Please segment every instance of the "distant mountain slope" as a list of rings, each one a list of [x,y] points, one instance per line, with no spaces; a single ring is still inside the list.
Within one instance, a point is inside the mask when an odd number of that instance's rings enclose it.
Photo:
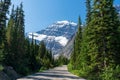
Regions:
[[[74,43],[75,37],[75,36],[74,34],[72,38],[68,43],[62,50],[60,56],[62,54],[63,55],[67,58],[70,59],[70,56],[73,50]]]
[[[30,39],[32,39],[32,35],[33,35],[35,40],[37,40],[38,44],[40,41],[44,41],[46,43],[46,47],[49,49],[51,49],[54,54],[60,53],[58,52],[61,51],[63,47],[65,47],[68,42],[72,37],[75,33],[77,29],[77,24],[73,22],[67,21],[58,21],[49,26],[45,29],[34,33],[29,32],[28,34],[27,32],[27,37]]]

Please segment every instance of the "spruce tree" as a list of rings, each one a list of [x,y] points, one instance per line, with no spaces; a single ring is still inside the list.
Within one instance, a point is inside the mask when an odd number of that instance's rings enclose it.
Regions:
[[[10,7],[11,0],[1,0],[0,3],[0,47],[1,49],[3,45],[4,46],[5,37],[5,33],[6,23],[7,18],[6,14],[8,13],[9,5]]]
[[[73,49],[73,50],[71,54],[70,63],[71,66],[70,66],[72,70],[75,70],[75,62],[77,58],[76,57],[76,53],[75,46],[75,42],[74,40]]]
[[[82,38],[82,27],[81,18],[79,16],[78,21],[78,29],[75,40],[76,40],[75,47],[76,45],[76,63],[75,61],[76,65],[75,64],[76,68],[77,69],[80,67],[78,66],[80,62],[81,47],[82,45],[81,46]]]
[[[87,32],[88,30],[87,29],[89,28],[89,24],[92,19],[92,15],[91,17],[92,12],[92,8],[91,4],[93,0],[86,0],[86,14],[87,12],[86,17],[86,23],[83,27],[82,34],[81,49],[80,54],[78,60],[79,58],[78,62],[79,60],[79,66],[78,64],[81,75],[87,76],[86,72],[87,74],[89,71],[88,72],[89,67],[88,66],[90,63],[90,58],[88,54],[89,46],[88,48],[88,44],[87,41],[88,43],[87,39],[88,37],[87,36]]]
[[[19,57],[18,59],[19,59],[17,63],[18,63],[18,66],[20,63],[22,66],[20,68],[25,64],[21,64],[22,63],[24,62],[23,57],[24,59],[25,52],[25,48],[24,43],[25,45],[25,41],[24,32],[25,34],[24,29],[24,15],[23,6],[21,2],[20,7],[18,7],[18,15],[16,12],[17,25],[16,23],[17,29],[17,53],[16,57],[20,56]]]
[[[35,49],[35,45],[34,36],[32,32],[32,40],[30,46],[30,51],[29,55],[30,53],[29,58],[30,56],[29,61],[29,67],[31,71],[31,72],[36,70],[36,62]]]
[[[39,52],[40,58],[41,58],[45,56],[46,50],[45,43],[42,41],[41,40],[39,49],[40,53]]]
[[[8,24],[6,30],[6,32],[7,42],[9,46],[11,43],[12,31],[13,31],[14,23],[15,23],[14,20],[15,13],[14,8],[14,4],[11,11],[10,20],[9,18]]]
[[[81,47],[82,35],[82,29],[81,25],[82,27],[81,18],[79,16],[78,21],[78,30],[76,34],[76,39],[75,40],[76,44],[75,42],[76,46],[76,50],[77,56],[79,55],[81,51]]]
[[[74,44],[74,49],[72,54],[71,55],[71,63],[73,67],[73,69],[78,69],[79,60],[79,56],[81,51],[81,45],[82,37],[82,33],[81,20],[79,16],[78,21],[78,30],[75,37]]]
[[[4,52],[7,52],[5,50],[7,43],[6,38],[6,34],[5,36],[6,33],[6,29],[5,31],[6,27],[6,22],[7,18],[6,14],[8,13],[9,5],[10,7],[11,0],[1,0],[0,3],[0,65],[3,61],[4,57],[5,57]]]
[[[105,68],[110,66],[119,64],[120,59],[119,50],[120,46],[119,37],[120,36],[118,30],[120,23],[119,25],[119,20],[116,13],[114,8],[113,5],[113,0],[94,0],[93,7],[93,9],[91,17],[92,18],[90,22],[87,25],[86,31],[85,35],[86,33],[86,37],[87,49],[88,49],[86,53],[87,53],[90,59],[89,65],[90,71],[91,72],[96,75],[98,76],[100,76],[95,73],[100,73],[102,71],[103,67]]]
[[[6,49],[4,62],[6,65],[10,65],[11,61],[14,61],[12,60],[13,56],[12,47],[13,47],[12,43],[13,39],[13,33],[15,21],[14,22],[15,16],[14,6],[13,6],[11,11],[10,20],[9,18],[8,24],[6,30],[6,36],[7,42]]]
[[[88,24],[91,20],[91,1],[93,0],[86,0],[86,13],[87,11],[86,18],[86,24]]]

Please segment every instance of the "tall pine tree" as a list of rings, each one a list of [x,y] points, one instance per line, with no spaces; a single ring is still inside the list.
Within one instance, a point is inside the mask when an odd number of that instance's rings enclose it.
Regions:
[[[4,50],[6,46],[4,45],[7,45],[6,38],[6,34],[5,36],[6,32],[6,29],[5,31],[6,27],[6,22],[7,18],[6,14],[8,13],[9,5],[10,7],[11,0],[1,0],[0,3],[0,64],[1,62],[4,58],[4,54],[2,54],[6,51]]]
[[[120,46],[119,37],[120,36],[118,30],[119,26],[120,26],[116,11],[115,12],[115,8],[113,6],[113,0],[94,0],[92,13],[91,18],[92,18],[90,22],[87,25],[87,27],[85,31],[86,37],[87,48],[88,50],[86,52],[90,59],[89,65],[88,65],[90,69],[90,72],[93,73],[93,74],[99,76],[99,74],[97,75],[97,73],[99,73],[102,71],[103,67],[106,68],[110,66],[117,65],[119,65],[120,57],[119,50]]]
[[[13,45],[12,44],[13,39],[14,41],[13,36],[13,32],[15,25],[14,27],[15,21],[15,12],[14,7],[13,5],[11,12],[10,18],[8,22],[8,24],[6,30],[6,35],[7,43],[6,48],[6,52],[4,53],[5,55],[4,63],[8,65],[9,65],[12,60],[13,62],[13,57],[12,53],[13,55],[12,49]]]
[[[1,0],[0,3],[0,45],[1,47],[3,43],[4,45],[5,38],[5,34],[6,22],[7,18],[6,13],[7,15],[10,4],[11,1],[9,0]]]
[[[86,18],[86,24],[88,24],[91,20],[91,0],[86,0],[86,13],[87,11]]]
[[[81,53],[80,51],[81,54],[79,56],[79,66],[78,64],[79,68],[79,69],[82,75],[86,76],[88,74],[86,74],[88,70],[89,73],[88,69],[89,69],[88,65],[90,64],[90,58],[87,53],[88,53],[88,49],[89,50],[87,42],[89,42],[87,40],[87,36],[86,35],[88,30],[86,29],[89,28],[89,24],[92,19],[91,20],[92,16],[91,18],[92,10],[92,5],[91,7],[92,0],[86,0],[86,14],[87,12],[86,17],[86,25],[82,27],[84,27],[82,32],[82,36],[81,49]]]
[[[75,37],[74,44],[74,49],[71,55],[71,60],[70,61],[72,65],[73,69],[78,69],[79,60],[79,56],[81,51],[81,47],[82,37],[82,31],[81,22],[81,18],[79,16],[78,21],[78,30]]]

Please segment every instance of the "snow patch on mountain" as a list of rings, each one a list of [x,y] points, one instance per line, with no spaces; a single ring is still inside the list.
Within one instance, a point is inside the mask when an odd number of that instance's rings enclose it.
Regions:
[[[72,24],[70,25],[76,26],[77,24],[73,22],[70,22],[65,20],[63,21],[57,21],[56,23],[59,25],[67,25]]]
[[[48,35],[34,33],[29,33],[28,37],[32,39],[32,35],[33,37],[33,39],[40,41],[44,40],[47,36]]]
[[[57,21],[58,24],[69,24],[69,21],[63,20],[65,21]]]
[[[67,38],[62,36],[59,36],[54,39],[61,44],[63,46],[65,46],[67,44],[68,40]]]
[[[63,46],[65,46],[67,44],[68,40],[66,37],[61,36],[55,37],[57,36],[49,36],[42,34],[33,33],[29,33],[29,35],[28,36],[31,40],[33,35],[33,39],[40,41],[43,41],[45,39],[48,41],[53,41],[54,40],[59,43]]]
[[[62,21],[58,21],[54,23],[54,24],[49,26],[49,28],[53,27],[56,28],[60,28],[66,26],[64,25],[68,25],[77,26],[77,24],[73,22],[70,22],[66,20]],[[54,28],[54,30],[55,30],[55,29]]]

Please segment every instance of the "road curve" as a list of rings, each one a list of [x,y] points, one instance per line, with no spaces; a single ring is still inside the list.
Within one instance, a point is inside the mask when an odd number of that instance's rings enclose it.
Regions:
[[[43,72],[37,73],[26,77],[17,79],[18,80],[86,80],[81,78],[80,78],[75,75],[74,75],[69,72],[68,73],[67,66],[66,65],[62,65],[64,66],[53,68],[55,69],[50,69]]]

